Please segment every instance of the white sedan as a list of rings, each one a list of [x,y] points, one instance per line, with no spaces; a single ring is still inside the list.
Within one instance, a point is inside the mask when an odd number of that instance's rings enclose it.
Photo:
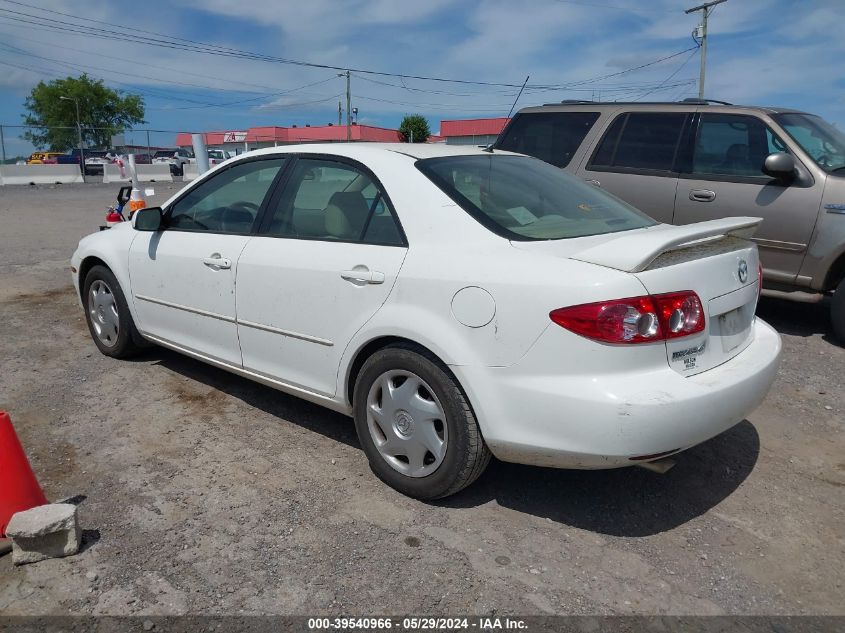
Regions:
[[[493,455],[505,461],[565,468],[611,468],[652,462],[702,442],[738,423],[762,401],[775,377],[781,347],[778,333],[754,315],[760,287],[757,247],[747,240],[760,219],[732,218],[678,227],[658,223],[612,196],[534,158],[497,151],[429,145],[332,144],[277,147],[246,153],[219,165],[159,207],[140,210],[129,223],[83,238],[72,258],[73,276],[95,345],[106,355],[125,358],[150,341],[353,417],[359,438],[374,472],[393,488],[417,498],[437,498],[455,493],[478,478]]]

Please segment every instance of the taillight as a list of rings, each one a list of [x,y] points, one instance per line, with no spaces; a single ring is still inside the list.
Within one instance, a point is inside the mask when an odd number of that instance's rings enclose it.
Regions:
[[[703,331],[705,327],[704,311],[698,296],[692,290],[673,293],[631,298],[586,304],[553,310],[549,316],[557,324],[577,334],[604,342],[622,344],[650,342],[686,336]]]
[[[763,269],[762,264],[758,261],[758,301],[761,295],[763,283]]]
[[[664,337],[668,339],[681,337],[703,331],[705,326],[705,319],[702,305],[697,295],[691,291],[681,291],[683,292],[660,295],[654,297],[658,307],[661,324],[664,328]]]

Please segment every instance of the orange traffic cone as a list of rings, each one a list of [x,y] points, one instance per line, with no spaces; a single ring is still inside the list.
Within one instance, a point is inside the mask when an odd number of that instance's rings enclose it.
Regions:
[[[16,513],[39,506],[47,504],[47,500],[32,470],[28,460],[12,425],[10,417],[6,412],[0,411],[0,537],[5,536],[5,530],[12,516]]]

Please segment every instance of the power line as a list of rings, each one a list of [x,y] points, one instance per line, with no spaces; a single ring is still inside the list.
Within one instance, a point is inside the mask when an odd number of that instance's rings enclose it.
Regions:
[[[316,63],[272,56],[216,45],[209,44],[141,29],[133,29],[133,41],[140,44],[154,45],[166,48],[246,59],[341,71],[349,71],[354,73],[419,80],[494,87],[521,88],[523,84],[469,80],[397,73]],[[13,15],[4,17],[27,24],[51,28],[61,31],[72,32],[105,39],[119,39],[125,42],[125,36],[121,33],[93,27],[83,24],[72,23],[9,9],[0,9],[0,11]],[[662,62],[689,51],[688,49],[641,65],[614,73],[567,84],[531,85],[525,87],[533,89],[560,90],[575,85],[593,82],[631,72]],[[123,26],[88,18],[81,18],[53,10],[39,7],[14,0],[0,0],[0,1],[73,18],[78,21],[89,21],[117,27],[123,29]],[[139,33],[146,33],[156,37],[145,37]]]
[[[700,49],[696,48],[695,50],[691,51],[690,55],[680,64],[678,68],[674,71],[662,82],[657,86],[651,89],[635,99],[633,101],[638,101],[655,92],[664,88],[665,85],[676,75],[680,72],[698,51]]]

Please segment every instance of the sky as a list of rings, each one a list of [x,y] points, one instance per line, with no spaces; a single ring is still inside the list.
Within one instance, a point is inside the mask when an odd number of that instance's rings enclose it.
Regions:
[[[21,125],[25,97],[37,82],[86,72],[113,88],[144,95],[147,121],[154,145],[173,145],[176,131],[239,130],[261,125],[320,125],[337,121],[338,100],[345,100],[345,80],[333,69],[311,67],[298,62],[352,69],[352,102],[360,123],[396,128],[405,114],[424,114],[435,133],[443,119],[507,116],[527,75],[529,80],[516,108],[568,99],[627,100],[675,100],[698,95],[699,51],[691,34],[702,14],[684,14],[697,0],[275,0],[163,0],[91,2],[71,0],[0,0],[0,126]],[[785,106],[807,110],[845,128],[845,0],[729,0],[714,9],[709,20],[706,96],[734,103]],[[19,138],[21,129],[3,127],[7,155],[28,154],[33,148]],[[227,48],[228,56],[183,49],[186,41]],[[133,32],[159,40],[155,45],[133,41]],[[409,75],[454,80],[436,81],[392,76]],[[142,143],[142,131],[128,137]]]

